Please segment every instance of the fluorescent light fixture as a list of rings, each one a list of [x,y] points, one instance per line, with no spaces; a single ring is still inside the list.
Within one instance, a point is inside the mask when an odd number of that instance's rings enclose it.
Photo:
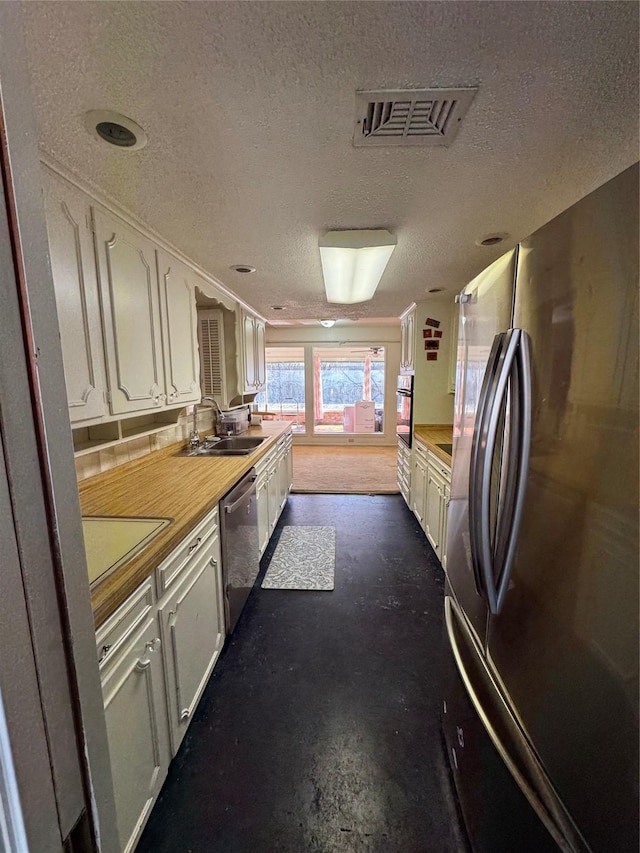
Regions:
[[[330,328],[334,326],[336,322],[336,320],[332,319],[322,319],[319,321],[322,326],[326,328]]]
[[[328,231],[319,241],[319,245],[327,300],[331,303],[350,304],[370,300],[373,296],[397,242],[397,238],[385,229],[365,230]]]

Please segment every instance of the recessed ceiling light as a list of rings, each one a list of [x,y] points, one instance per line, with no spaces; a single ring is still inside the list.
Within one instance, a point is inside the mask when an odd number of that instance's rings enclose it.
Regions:
[[[330,328],[334,326],[336,322],[336,320],[332,319],[320,319],[320,321],[319,321],[322,326],[326,328]]]
[[[508,235],[505,233],[496,233],[494,234],[490,234],[476,240],[476,244],[480,246],[489,247],[496,245],[504,241],[504,240]]]
[[[239,273],[247,274],[254,273],[257,269],[247,264],[239,264],[237,265],[231,265],[230,269]]]
[[[85,113],[84,122],[86,130],[96,139],[107,143],[115,147],[128,151],[139,150],[147,145],[147,137],[143,128],[131,119],[114,111],[92,110]]]
[[[286,306],[282,305],[273,305],[269,307],[271,308],[271,310],[279,311],[286,310]]]

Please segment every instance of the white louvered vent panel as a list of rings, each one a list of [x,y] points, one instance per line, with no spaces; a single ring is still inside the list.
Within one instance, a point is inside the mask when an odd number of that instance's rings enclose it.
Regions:
[[[200,350],[201,378],[203,395],[219,398],[224,397],[224,348],[223,319],[222,312],[217,310],[198,311],[198,333]]]
[[[473,88],[457,89],[403,90],[356,93],[356,119],[353,142],[355,146],[389,145],[439,145],[448,146],[453,141],[463,117],[468,110],[477,90]]]

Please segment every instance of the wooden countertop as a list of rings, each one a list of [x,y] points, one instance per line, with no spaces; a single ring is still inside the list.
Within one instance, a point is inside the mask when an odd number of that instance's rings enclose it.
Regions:
[[[452,435],[452,425],[440,425],[414,425],[414,436],[427,446],[437,457],[450,466],[452,459],[451,455],[441,448],[436,445],[439,443],[445,443],[452,444],[453,440]]]
[[[171,518],[172,522],[141,552],[123,566],[94,583],[91,589],[92,604],[96,628],[103,623],[117,608],[159,565],[233,486],[274,444],[291,426],[289,422],[273,421],[251,428],[246,435],[268,437],[258,450],[246,456],[190,457],[179,454],[187,442],[182,441],[106,472],[82,481],[78,486],[82,516],[147,517]]]

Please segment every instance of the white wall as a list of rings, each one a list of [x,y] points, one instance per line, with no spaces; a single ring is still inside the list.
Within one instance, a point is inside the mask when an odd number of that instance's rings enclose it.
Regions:
[[[414,392],[414,424],[453,424],[454,395],[449,392],[450,360],[453,334],[452,329],[453,304],[447,300],[432,298],[418,303],[416,309],[415,336],[415,352],[414,361],[415,369]],[[424,346],[423,329],[428,328],[425,324],[427,317],[439,321],[442,334],[437,361],[427,361]]]
[[[294,435],[295,443],[326,445],[394,445],[396,441],[396,379],[399,372],[400,352],[400,324],[396,325],[337,325],[329,329],[319,326],[266,326],[266,346],[304,346],[307,366],[305,382],[306,410],[312,412],[312,392],[313,388],[312,351],[314,346],[336,346],[350,344],[380,345],[385,347],[385,385],[384,432],[369,435],[355,434],[342,434],[313,436],[310,431],[303,435]],[[312,421],[311,417],[307,422],[310,428]]]

